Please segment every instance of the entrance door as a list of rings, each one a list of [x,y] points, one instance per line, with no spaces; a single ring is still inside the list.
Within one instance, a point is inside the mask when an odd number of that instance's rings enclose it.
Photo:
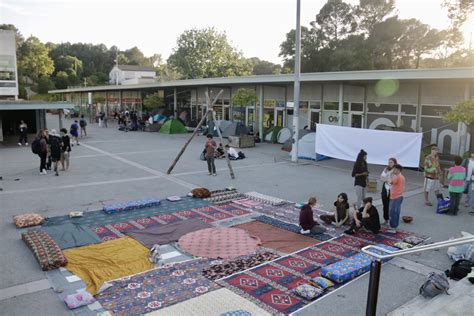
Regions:
[[[320,111],[318,110],[311,110],[309,113],[309,122],[308,126],[311,131],[315,131],[316,129],[316,123],[317,125],[320,121]]]
[[[363,114],[361,113],[357,113],[351,112],[350,119],[350,126],[356,128],[362,128],[363,126]]]
[[[285,110],[283,109],[275,109],[275,116],[274,120],[275,122],[275,126],[279,126],[281,127],[285,126]]]

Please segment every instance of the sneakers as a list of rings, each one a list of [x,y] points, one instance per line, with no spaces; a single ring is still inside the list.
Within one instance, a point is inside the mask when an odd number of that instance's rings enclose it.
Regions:
[[[22,146],[22,143],[18,143],[18,146]]]
[[[28,146],[29,145],[27,141],[25,144],[25,146]]]
[[[382,226],[388,226],[389,224],[389,223],[386,219],[382,224]]]
[[[396,229],[391,228],[389,229],[388,229],[384,232],[389,233],[395,234],[397,232]]]
[[[55,175],[55,176],[59,176],[58,172],[56,170]]]
[[[46,169],[44,169],[39,173],[42,175],[46,175],[47,173]]]
[[[309,234],[310,232],[310,230],[306,230],[302,229],[300,231],[301,234]]]
[[[207,174],[210,176],[213,174],[210,172]]]
[[[214,172],[213,176],[217,176],[216,172],[215,174]]]

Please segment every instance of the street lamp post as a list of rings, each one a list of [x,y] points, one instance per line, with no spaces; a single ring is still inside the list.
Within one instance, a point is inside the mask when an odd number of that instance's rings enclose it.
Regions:
[[[295,54],[294,77],[294,95],[293,128],[293,136],[292,143],[291,162],[298,162],[298,149],[299,127],[299,116],[300,94],[300,73],[301,37],[301,31],[300,18],[301,4],[300,0],[297,0],[295,42]]]

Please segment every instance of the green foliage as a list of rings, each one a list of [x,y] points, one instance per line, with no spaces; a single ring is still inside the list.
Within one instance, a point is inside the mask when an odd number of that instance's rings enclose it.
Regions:
[[[52,59],[48,55],[48,49],[45,45],[40,42],[38,38],[31,36],[26,41],[22,43],[18,50],[17,62],[18,66],[18,71],[20,76],[25,76],[35,80],[42,76],[48,76],[53,73],[54,69],[54,64]]]
[[[321,36],[324,41],[330,45],[346,37],[355,31],[357,25],[355,20],[354,9],[351,5],[346,3],[341,0],[328,0],[326,4],[321,9],[319,13],[316,17],[316,22],[312,24],[315,29],[321,31]]]
[[[105,103],[105,97],[103,96],[97,95],[99,96],[94,96],[92,101],[93,101],[94,104],[100,104],[98,103],[102,104]]]
[[[233,107],[239,108],[240,114],[241,115],[234,115],[234,119],[241,120],[242,120],[244,116],[243,113],[245,107],[251,105],[257,101],[257,96],[255,90],[247,88],[241,88],[237,90],[235,94],[233,94],[232,99],[231,99]]]
[[[69,78],[68,74],[64,71],[59,71],[54,78],[54,83],[57,89],[66,89],[69,85]]]
[[[474,13],[474,1],[470,0],[445,0],[443,4],[448,10],[448,16],[452,22],[454,28],[458,28],[466,21],[470,14]]]
[[[47,94],[49,90],[53,90],[56,88],[54,83],[51,79],[50,77],[40,77],[37,83],[37,90],[39,94]]]
[[[281,66],[264,60],[260,60],[260,59],[256,57],[253,57],[246,60],[250,63],[250,64],[252,68],[252,74],[255,75],[266,75],[281,71]]]
[[[83,71],[83,64],[81,60],[74,56],[70,56],[70,55],[65,56],[61,55],[55,61],[55,72],[63,71],[67,73],[69,75],[73,74],[77,76],[81,75]]]
[[[168,64],[188,79],[200,78],[238,76],[251,74],[251,65],[229,43],[226,34],[218,32],[215,28],[200,29],[202,30],[194,29],[188,30],[181,34],[177,41],[177,45],[168,59]]]
[[[162,107],[165,105],[162,97],[160,97],[159,93],[148,94],[144,99],[143,102],[144,111],[145,110],[149,112],[152,112],[158,108]]]
[[[474,99],[464,101],[460,102],[452,107],[453,108],[442,117],[447,122],[460,122],[464,123],[469,126],[474,126]]]

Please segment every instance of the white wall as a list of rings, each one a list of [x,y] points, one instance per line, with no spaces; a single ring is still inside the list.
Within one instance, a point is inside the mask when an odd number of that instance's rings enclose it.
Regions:
[[[12,87],[0,87],[0,95],[3,96],[12,97],[16,99],[18,98],[18,81],[16,53],[16,48],[15,33],[12,31],[0,30],[0,55],[5,55],[9,59],[9,63],[13,64],[10,66],[5,66],[4,68],[0,68],[9,71],[13,71],[16,80],[7,80],[1,82],[12,83],[15,85]]]

